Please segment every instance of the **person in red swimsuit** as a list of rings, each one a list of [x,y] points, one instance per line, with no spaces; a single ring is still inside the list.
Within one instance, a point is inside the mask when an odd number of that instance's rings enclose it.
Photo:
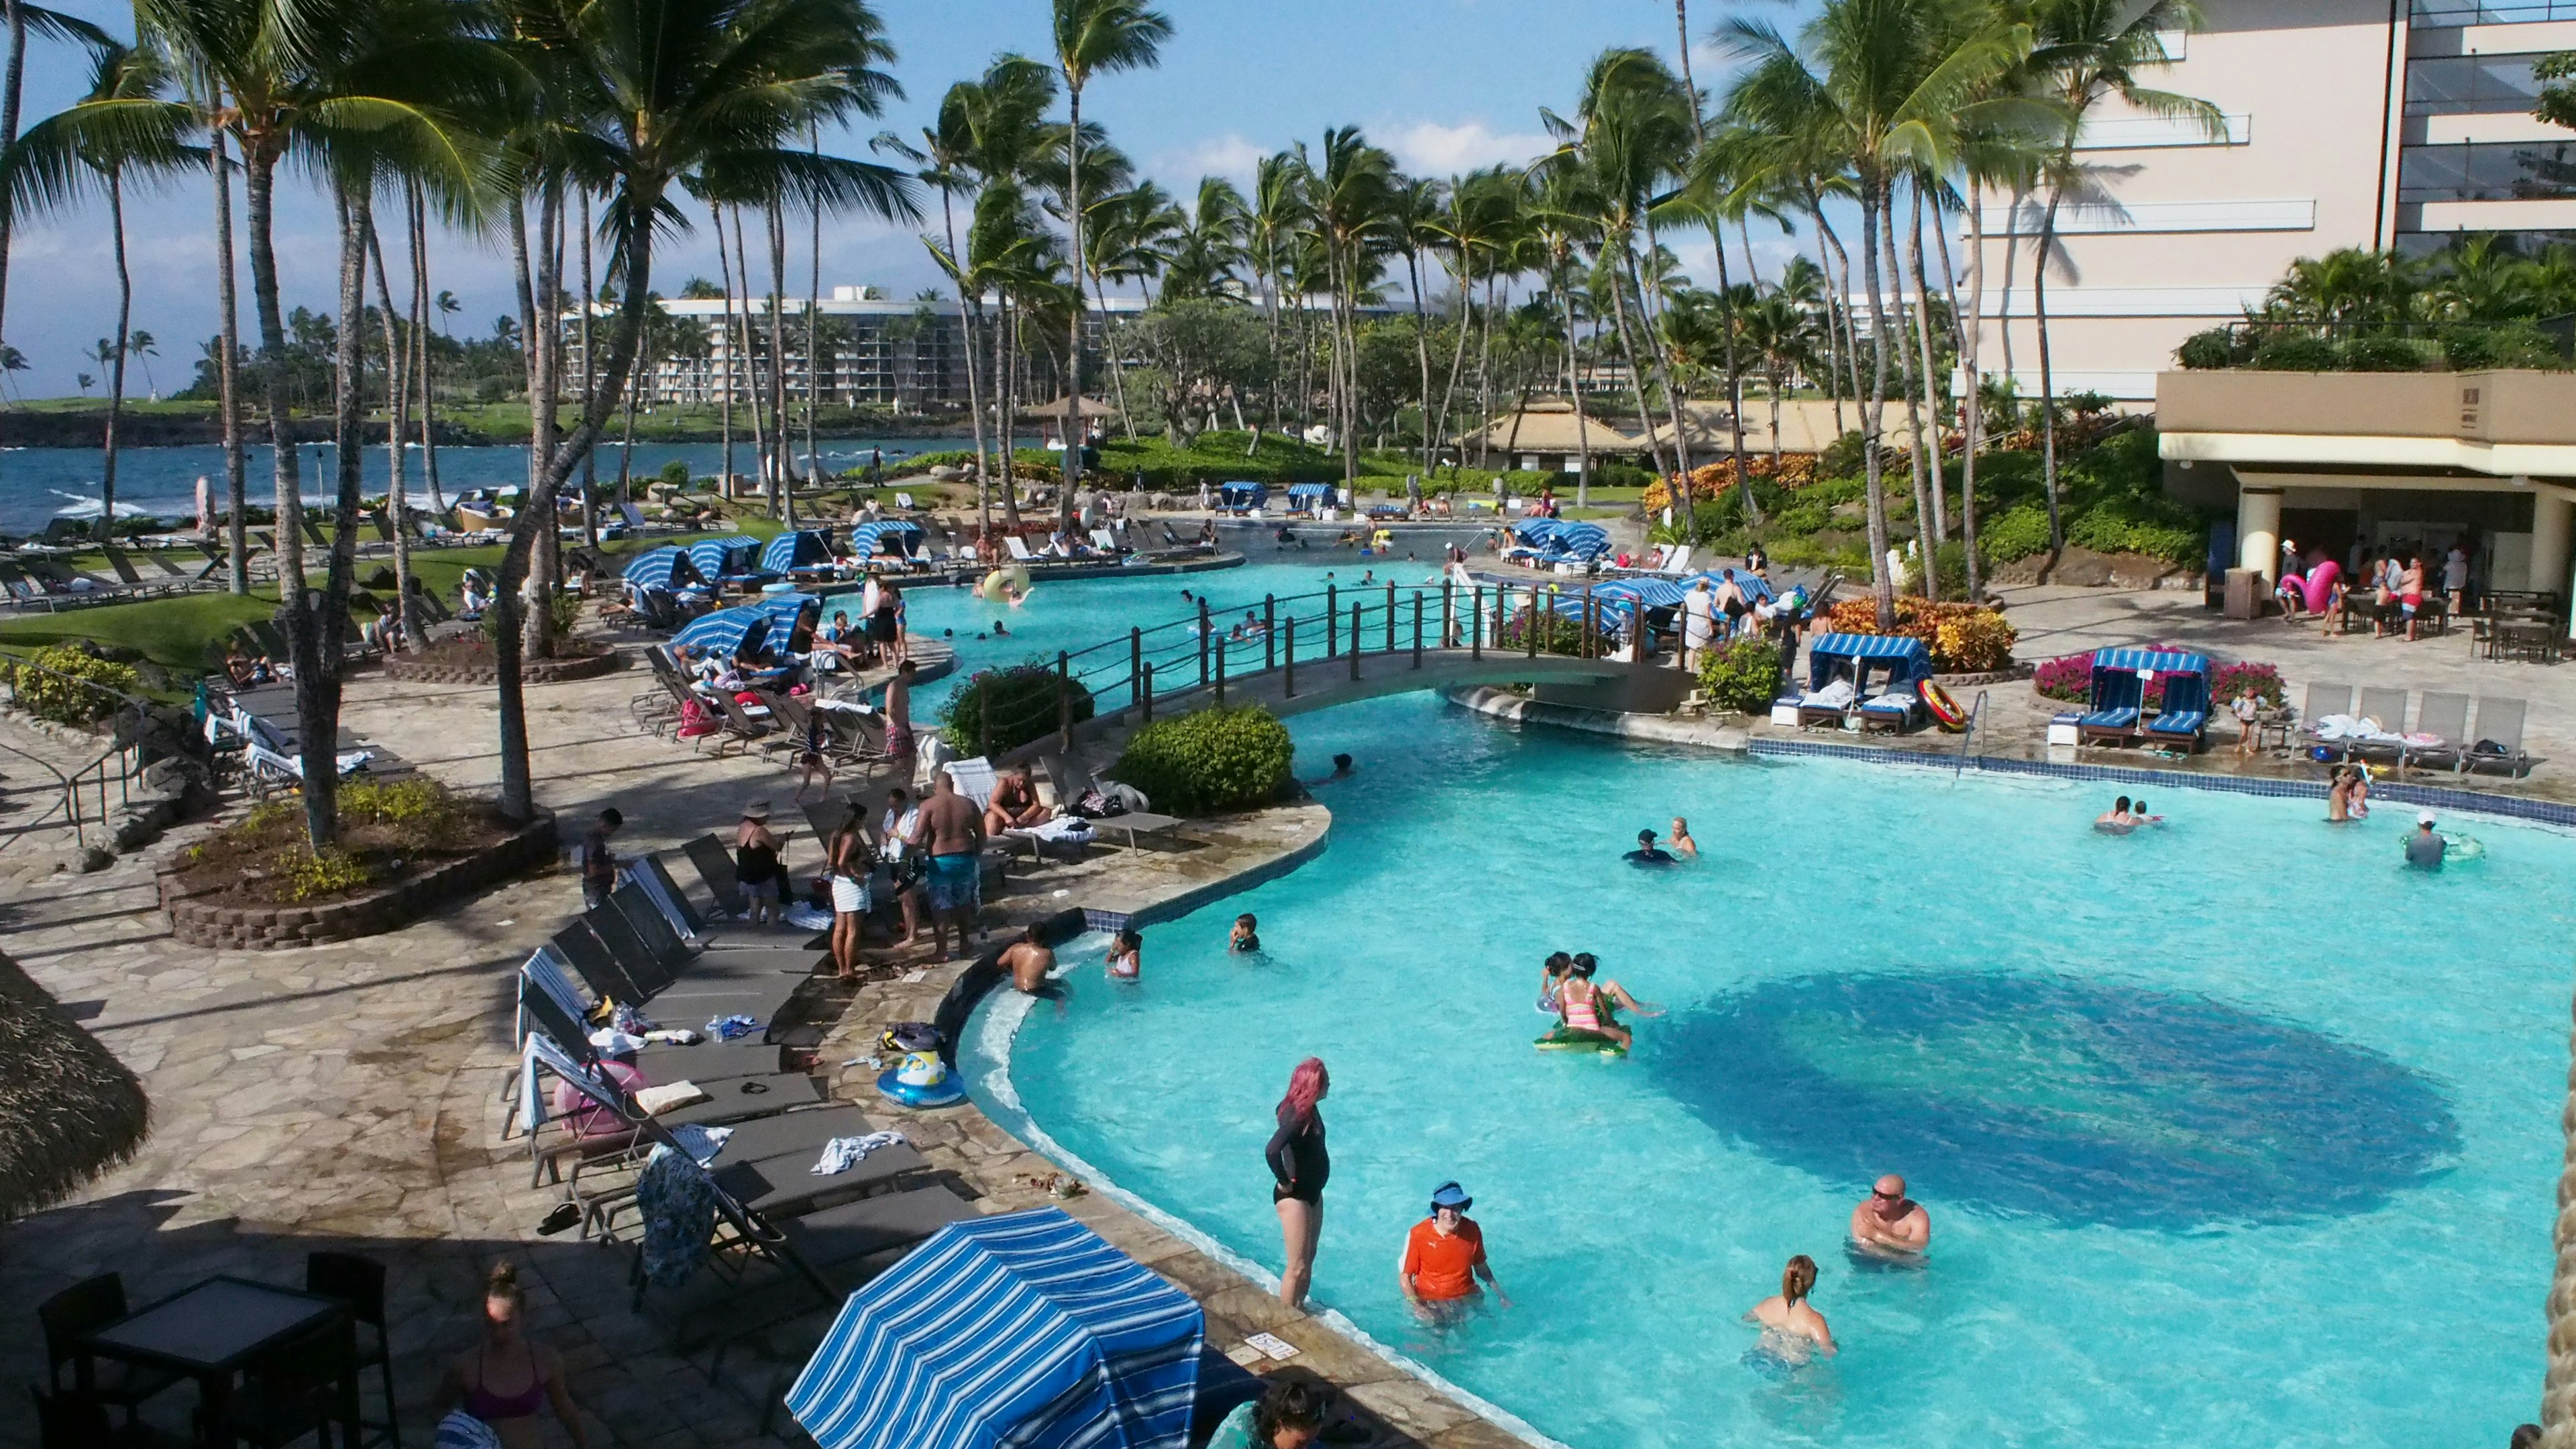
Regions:
[[[452,1361],[433,1400],[432,1413],[439,1420],[458,1407],[492,1429],[506,1449],[536,1449],[541,1443],[537,1415],[550,1406],[577,1449],[590,1449],[582,1421],[566,1387],[560,1355],[525,1338],[521,1331],[525,1300],[511,1263],[496,1264],[488,1279],[483,1304],[483,1334],[475,1347]]]

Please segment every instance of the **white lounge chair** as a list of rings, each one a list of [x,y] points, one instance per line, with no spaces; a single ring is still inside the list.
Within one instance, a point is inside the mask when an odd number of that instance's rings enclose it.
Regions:
[[[1121,550],[1118,542],[1107,528],[1099,528],[1091,531],[1090,536],[1095,546],[1103,551],[1115,553]]]
[[[980,811],[989,808],[997,780],[997,774],[987,758],[980,756],[947,762],[942,768],[947,772],[960,795],[968,800]]]
[[[1006,535],[1004,541],[1010,555],[1015,561],[1026,562],[1038,562],[1038,556],[1031,553],[1023,539],[1017,535]]]
[[[911,495],[907,492],[898,492],[893,496],[898,507],[909,510],[916,509],[918,506]]]
[[[1688,571],[1694,549],[1691,544],[1671,545],[1666,557],[1650,571],[1658,573],[1678,576]]]

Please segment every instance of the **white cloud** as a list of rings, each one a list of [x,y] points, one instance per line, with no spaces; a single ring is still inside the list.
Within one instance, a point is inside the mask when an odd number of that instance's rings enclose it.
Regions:
[[[1553,149],[1553,143],[1544,134],[1498,134],[1480,120],[1454,126],[1425,121],[1395,132],[1386,144],[1409,173],[1444,177],[1495,164],[1522,164]]]
[[[1208,139],[1186,150],[1160,155],[1150,170],[1169,186],[1194,188],[1198,178],[1208,175],[1224,176],[1244,185],[1251,181],[1261,160],[1272,152],[1270,148],[1261,147],[1239,133],[1232,132]]]

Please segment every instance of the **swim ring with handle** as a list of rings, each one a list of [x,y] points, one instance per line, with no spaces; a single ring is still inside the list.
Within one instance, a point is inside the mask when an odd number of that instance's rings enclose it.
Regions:
[[[1937,724],[1946,731],[1957,732],[1965,728],[1968,716],[1952,695],[1935,683],[1926,680],[1920,687],[1919,696]]]

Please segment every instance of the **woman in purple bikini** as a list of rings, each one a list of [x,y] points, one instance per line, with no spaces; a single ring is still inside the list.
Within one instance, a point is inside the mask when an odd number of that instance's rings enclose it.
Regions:
[[[563,1362],[558,1354],[525,1338],[521,1330],[525,1299],[512,1264],[496,1264],[488,1278],[483,1301],[482,1334],[476,1346],[452,1361],[432,1403],[433,1418],[443,1419],[457,1407],[492,1430],[505,1449],[535,1449],[542,1443],[537,1416],[549,1407],[563,1425],[576,1449],[590,1449],[581,1419],[565,1385]]]

